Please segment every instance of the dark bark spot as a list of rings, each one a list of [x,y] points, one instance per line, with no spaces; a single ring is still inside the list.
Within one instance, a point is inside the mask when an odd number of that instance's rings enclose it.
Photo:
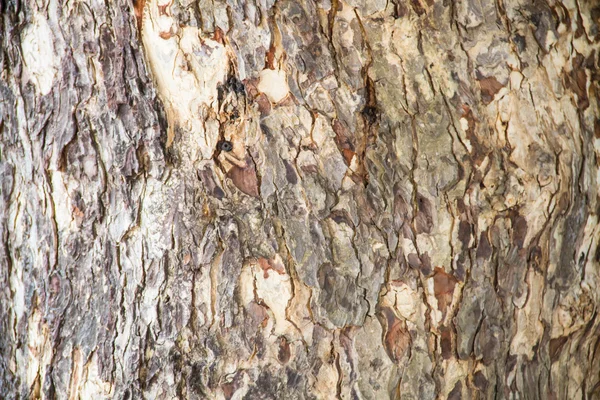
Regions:
[[[61,279],[57,272],[55,273],[51,276],[49,284],[50,290],[50,298],[52,299],[59,295],[61,291]]]
[[[377,371],[384,365],[382,360],[380,358],[376,358],[370,362],[370,367],[375,371]]]
[[[274,136],[270,128],[266,124],[262,124],[262,123],[259,125],[262,132],[268,139],[272,139]]]
[[[485,376],[482,371],[478,371],[474,373],[473,378],[473,382],[476,388],[477,388],[481,391],[485,391],[487,389],[488,383],[487,378],[486,380]]]
[[[193,392],[202,396],[206,394],[204,385],[202,377],[202,373],[203,367],[201,363],[195,362],[192,367],[191,372],[188,378],[189,387]]]
[[[294,370],[290,368],[286,368],[287,384],[288,387],[296,388],[297,387],[304,381],[304,377],[300,374]]]
[[[542,255],[543,256],[541,247],[536,245],[536,246],[531,247],[529,252],[527,261],[535,270],[540,271],[540,263],[542,259]]]
[[[350,216],[346,210],[335,210],[330,214],[329,218],[333,219],[337,224],[342,224],[342,223],[347,225],[350,227],[354,228],[354,225],[350,217]]]
[[[307,173],[308,174],[317,174],[319,171],[317,166],[315,165],[303,165],[301,168],[302,171]]]
[[[220,200],[225,196],[225,194],[221,187],[217,184],[211,169],[207,167],[207,168],[200,170],[197,172],[199,180],[202,182],[207,192],[214,197]]]
[[[555,277],[556,282],[562,289],[570,286],[574,280],[579,279],[575,262],[576,258],[575,253],[585,226],[584,221],[587,221],[588,213],[586,203],[586,199],[582,196],[576,195],[572,210],[566,219],[564,225],[564,229],[563,240],[560,255],[560,268],[557,269]]]
[[[393,17],[396,19],[402,18],[406,16],[408,12],[408,9],[404,3],[403,0],[393,0],[392,3],[394,4]]]
[[[458,237],[462,245],[465,250],[469,248],[469,244],[471,239],[471,226],[468,221],[463,220],[459,222]]]
[[[407,256],[408,264],[413,268],[417,269],[419,268],[421,263],[419,258],[417,254],[416,253],[412,253]]]
[[[293,185],[298,183],[298,177],[294,168],[287,160],[283,160],[284,163],[286,171],[286,178],[288,182],[288,183],[293,184]]]
[[[587,90],[587,77],[584,65],[584,56],[576,52],[576,56],[572,60],[572,67],[570,72],[564,72],[563,77],[564,85],[567,87],[572,89],[577,96],[578,102],[578,107],[581,112],[589,107],[589,100]]]
[[[420,2],[419,0],[410,0],[411,5],[415,13],[419,16],[423,15],[425,12],[425,10],[423,6]]]
[[[558,22],[558,20],[556,16],[545,1],[540,1],[538,2],[533,2],[530,8],[531,15],[530,20],[535,27],[533,35],[541,49],[545,52],[548,52],[549,48],[546,43],[548,31],[553,31],[556,37],[558,36],[556,29]]]
[[[461,393],[462,389],[462,385],[461,381],[457,381],[454,387],[448,395],[448,400],[460,400],[462,395]]]
[[[492,248],[487,237],[487,230],[481,233],[479,243],[477,248],[476,257],[481,259],[488,260],[490,257],[492,253]]]
[[[562,337],[555,338],[550,340],[549,347],[549,353],[551,361],[552,362],[556,362],[559,358],[562,350],[564,346],[568,339],[568,337],[566,336],[560,336]]]
[[[524,51],[526,47],[526,37],[519,34],[515,34],[512,39],[516,46],[519,53],[525,52]]]
[[[467,211],[466,206],[463,200],[464,199],[458,199],[456,205],[457,205],[457,209],[460,214],[466,214]]]
[[[443,325],[440,330],[441,336],[440,342],[442,357],[447,360],[452,357],[452,333],[451,329]]]
[[[377,121],[378,117],[378,112],[376,107],[374,106],[369,105],[364,107],[361,113],[366,122],[370,125],[372,125]]]
[[[528,225],[526,219],[519,214],[515,213],[511,216],[512,228],[512,239],[513,243],[518,249],[522,249],[526,237]]]
[[[291,355],[289,343],[286,337],[282,335],[279,339],[278,359],[280,363],[284,364],[288,362],[290,358]]]
[[[430,201],[425,197],[420,194],[417,194],[417,213],[415,219],[415,225],[417,233],[430,233],[433,226],[432,206]]]
[[[237,94],[245,94],[245,87],[243,83],[238,78],[234,76],[230,76],[227,81],[227,84],[231,90],[235,92]]]
[[[274,376],[265,369],[260,374],[258,378],[243,398],[245,400],[252,400],[259,399],[264,400],[279,399],[281,394],[282,385],[277,376]]]
[[[456,263],[456,269],[454,270],[454,274],[459,281],[464,282],[466,276],[465,263],[466,259],[465,254],[459,254]]]
[[[428,276],[430,275],[432,271],[431,260],[427,252],[420,256],[421,263],[421,267],[420,269],[423,274],[423,275]]]
[[[475,352],[476,356],[481,356],[484,365],[489,365],[494,362],[501,351],[500,343],[504,343],[504,334],[502,328],[491,323],[488,318],[484,318],[481,328],[477,336],[476,341]]]
[[[6,162],[0,161],[0,198],[3,202],[8,203],[13,191],[14,187],[14,166]],[[1,122],[0,125],[1,128]]]
[[[415,253],[410,253],[407,257],[408,264],[413,268],[420,270],[423,275],[428,276],[430,275],[432,271],[430,258],[426,252],[420,256]]]

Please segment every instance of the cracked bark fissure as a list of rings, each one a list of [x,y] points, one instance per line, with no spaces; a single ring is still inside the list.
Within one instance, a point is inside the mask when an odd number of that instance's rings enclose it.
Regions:
[[[0,398],[89,399],[366,399],[505,398],[600,399],[600,185],[600,7],[593,1],[573,1],[301,0],[182,0],[110,1],[4,0],[0,6]]]

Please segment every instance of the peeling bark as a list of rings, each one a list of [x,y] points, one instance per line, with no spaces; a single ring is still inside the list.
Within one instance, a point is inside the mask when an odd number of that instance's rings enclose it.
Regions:
[[[0,39],[0,397],[6,399],[34,398],[343,399],[525,398],[582,399],[600,398],[600,185],[600,8],[592,1],[451,2],[430,0],[238,1],[213,0],[22,1],[1,1]]]

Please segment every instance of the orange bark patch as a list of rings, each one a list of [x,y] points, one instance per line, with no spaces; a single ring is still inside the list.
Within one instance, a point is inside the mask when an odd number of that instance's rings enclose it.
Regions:
[[[213,35],[213,40],[222,44],[224,44],[224,39],[225,35],[221,29],[222,28],[216,27],[215,31]]]
[[[276,49],[274,45],[272,44],[269,49],[269,50],[265,55],[265,68],[268,68],[274,70],[275,68],[275,57]]]

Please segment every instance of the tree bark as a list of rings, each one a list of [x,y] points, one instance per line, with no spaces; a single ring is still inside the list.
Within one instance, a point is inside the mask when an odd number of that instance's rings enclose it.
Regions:
[[[600,399],[600,185],[600,7],[592,0],[499,0],[495,2],[430,0],[197,0],[97,1],[1,0],[0,161],[0,397],[4,399],[376,399],[499,398],[554,399]]]

